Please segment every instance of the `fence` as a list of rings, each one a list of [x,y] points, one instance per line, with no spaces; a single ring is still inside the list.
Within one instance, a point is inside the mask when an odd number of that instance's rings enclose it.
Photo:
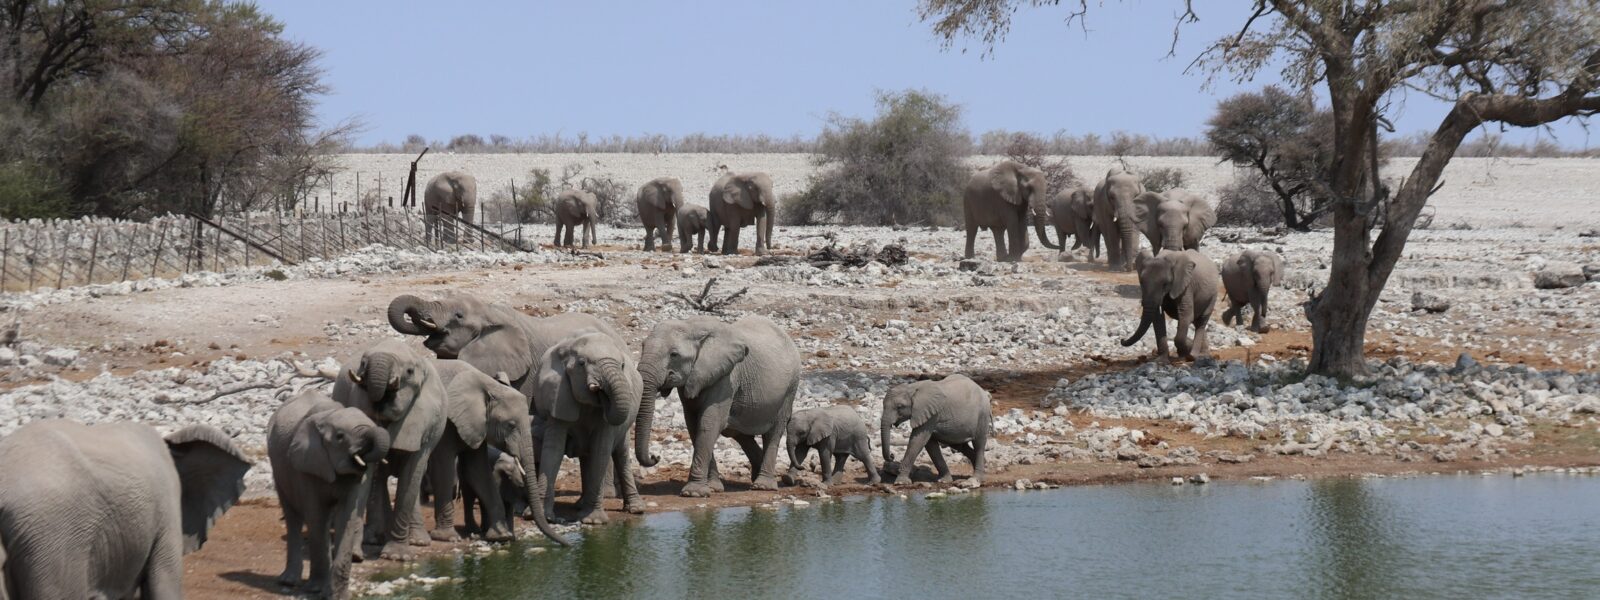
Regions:
[[[375,243],[420,252],[479,251],[528,251],[534,247],[532,240],[523,241],[520,226],[469,223],[449,215],[439,215],[435,221],[415,212],[381,210],[369,212],[296,215],[253,213],[207,219],[196,215],[170,215],[143,222],[96,219],[0,222],[0,291],[15,292],[152,278],[174,277],[193,271],[212,271],[277,262],[290,265],[316,258],[330,259]]]

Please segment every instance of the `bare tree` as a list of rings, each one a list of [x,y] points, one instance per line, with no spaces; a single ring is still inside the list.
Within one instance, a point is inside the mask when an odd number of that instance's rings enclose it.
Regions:
[[[1467,135],[1486,122],[1533,128],[1566,118],[1587,118],[1600,109],[1600,0],[1254,0],[1252,13],[1234,33],[1214,42],[1194,63],[1198,68],[1248,81],[1267,65],[1283,65],[1284,80],[1296,88],[1324,87],[1331,107],[1333,160],[1326,175],[1333,217],[1334,243],[1329,282],[1306,307],[1313,329],[1312,373],[1351,377],[1365,372],[1364,337],[1369,316],[1403,251],[1406,241],[1443,171]],[[1386,99],[1399,89],[1423,93],[1451,104],[1408,176],[1392,191],[1379,177],[1378,128],[1391,108]],[[979,37],[990,49],[1004,37],[1017,7],[1063,4],[1057,0],[921,0],[920,13],[948,43],[965,36]],[[1068,23],[1078,21],[1088,10],[1087,0],[1069,3]],[[1192,1],[1187,1],[1174,30],[1198,19]]]

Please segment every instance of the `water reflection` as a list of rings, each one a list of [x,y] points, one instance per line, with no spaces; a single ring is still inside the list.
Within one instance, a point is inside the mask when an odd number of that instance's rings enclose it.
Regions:
[[[1392,597],[1388,587],[1395,580],[1398,549],[1389,537],[1395,530],[1393,511],[1386,500],[1373,493],[1363,481],[1342,479],[1316,482],[1310,486],[1309,507],[1311,526],[1309,543],[1317,559],[1318,589],[1314,589],[1315,597],[1333,599]]]

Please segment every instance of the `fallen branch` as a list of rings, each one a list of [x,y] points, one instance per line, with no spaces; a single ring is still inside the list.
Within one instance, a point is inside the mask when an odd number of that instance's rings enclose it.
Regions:
[[[748,292],[748,287],[743,288],[725,297],[719,298],[712,298],[711,293],[718,278],[714,276],[708,280],[698,296],[693,298],[681,293],[668,292],[668,295],[683,301],[691,307],[699,311],[720,315],[724,313],[724,309],[734,302],[734,301]]]
[[[294,370],[277,381],[240,383],[223,387],[204,399],[191,401],[190,404],[204,404],[226,396],[252,390],[288,387],[295,379],[320,379],[320,382],[312,382],[313,386],[331,382],[337,377],[338,373],[330,374],[322,371],[305,368],[291,361],[284,359],[282,361]]]

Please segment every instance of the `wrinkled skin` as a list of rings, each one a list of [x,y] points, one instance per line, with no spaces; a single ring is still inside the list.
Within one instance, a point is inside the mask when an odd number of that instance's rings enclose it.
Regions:
[[[791,416],[785,437],[790,466],[789,479],[797,482],[801,465],[813,448],[818,452],[822,478],[818,488],[825,489],[836,482],[846,469],[846,458],[852,457],[861,462],[869,476],[868,485],[875,485],[881,481],[870,448],[871,433],[866,423],[854,409],[848,406],[836,405],[797,411]]]
[[[1095,188],[1093,199],[1093,223],[1105,240],[1108,267],[1113,270],[1132,271],[1140,248],[1139,241],[1140,226],[1135,207],[1135,199],[1146,191],[1138,176],[1113,168]]]
[[[714,184],[708,196],[708,210],[712,218],[708,224],[711,243],[707,249],[718,252],[720,234],[720,253],[725,254],[737,254],[741,228],[747,225],[755,225],[756,239],[754,253],[760,255],[772,249],[771,239],[775,223],[777,199],[770,178],[766,173],[751,172],[725,175]]]
[[[883,411],[880,422],[881,448],[885,465],[885,472],[896,477],[894,485],[909,485],[917,457],[925,448],[936,470],[939,482],[948,483],[953,479],[939,446],[951,447],[967,458],[973,467],[973,474],[967,485],[975,487],[980,485],[985,474],[986,450],[992,419],[990,394],[964,375],[953,374],[939,381],[921,381],[895,386],[885,395]],[[891,441],[893,427],[910,422],[911,431],[906,451],[898,463],[893,457]]]
[[[636,197],[636,202],[640,219],[645,228],[644,250],[649,251],[655,250],[655,241],[658,232],[663,251],[671,251],[673,232],[679,220],[678,213],[685,203],[681,183],[677,178],[663,177],[652,180],[641,187]]]
[[[1087,248],[1091,260],[1100,255],[1100,232],[1093,220],[1093,189],[1081,184],[1061,191],[1051,201],[1051,220],[1055,227],[1059,239],[1064,241],[1069,234],[1074,236],[1074,243],[1071,249]]]
[[[1224,325],[1238,325],[1242,320],[1242,310],[1247,305],[1252,308],[1253,318],[1249,330],[1266,333],[1270,328],[1265,324],[1268,307],[1268,295],[1271,288],[1281,283],[1284,269],[1284,259],[1276,253],[1264,251],[1246,250],[1222,266],[1221,277],[1227,294],[1229,307],[1221,316]]]
[[[523,494],[526,484],[523,469],[513,456],[503,453],[491,447],[489,453],[492,467],[490,484],[498,488],[498,495],[502,503],[500,508],[502,514],[511,515],[521,514],[528,508]],[[460,473],[464,531],[469,534],[482,533],[485,529],[485,524],[480,522],[476,515],[486,514],[488,490],[480,489],[464,473]]]
[[[705,207],[696,205],[688,205],[680,209],[677,215],[677,227],[680,238],[680,253],[688,253],[691,249],[691,239],[696,240],[693,248],[695,252],[704,254],[707,250],[706,241],[710,218],[709,210]],[[714,238],[710,251],[716,251]]]
[[[542,362],[535,407],[541,426],[540,473],[547,482],[545,513],[554,514],[554,483],[564,456],[570,452],[579,456],[582,476],[582,494],[578,503],[580,521],[586,524],[602,524],[609,519],[600,505],[608,469],[612,469],[618,494],[628,512],[638,515],[644,511],[644,504],[638,492],[627,433],[635,426],[642,386],[636,363],[623,340],[597,331],[569,337],[550,349]]]
[[[151,426],[131,422],[115,422],[91,426],[63,419],[30,422],[0,440],[0,594],[18,599],[143,598],[149,600],[182,598],[183,555],[200,548],[215,520],[236,502],[244,490],[243,478],[251,465],[224,432],[204,425],[188,425],[163,439]]]
[[[511,541],[514,537],[514,515],[502,511],[506,501],[499,497],[500,487],[493,484],[491,449],[528,462],[515,465],[529,470],[536,467],[536,450],[529,400],[522,392],[460,360],[439,359],[434,362],[447,392],[446,410],[449,416],[443,439],[430,456],[427,474],[432,490],[453,490],[458,483],[480,489],[485,497],[483,539],[493,542]],[[454,527],[454,502],[449,492],[434,496],[434,528],[428,533],[434,541],[455,541],[459,539]]]
[[[1205,358],[1210,355],[1206,333],[1207,325],[1220,289],[1220,277],[1217,266],[1198,250],[1168,250],[1157,257],[1143,252],[1136,261],[1141,289],[1141,320],[1136,333],[1121,343],[1125,346],[1136,344],[1153,324],[1156,334],[1156,356],[1163,361],[1169,360],[1167,342],[1166,317],[1177,319],[1176,346],[1179,357],[1189,359]],[[1188,332],[1192,326],[1194,333],[1194,343],[1191,348]]]
[[[1180,188],[1161,193],[1147,192],[1135,198],[1135,218],[1152,247],[1152,253],[1157,255],[1167,250],[1197,249],[1204,234],[1216,221],[1216,214],[1207,201],[1186,190]]]
[[[785,430],[799,383],[800,355],[789,335],[768,318],[749,315],[729,324],[708,316],[659,323],[644,342],[638,367],[642,383],[642,396],[635,429],[636,460],[648,468],[659,460],[648,451],[656,399],[676,389],[682,403],[694,451],[688,480],[680,495],[701,498],[722,487],[712,452],[719,435],[735,438],[750,461],[754,489],[776,490],[777,443]]]
[[[281,405],[270,418],[267,435],[268,454],[272,464],[274,485],[286,528],[286,565],[277,582],[304,595],[348,598],[351,561],[365,508],[363,483],[390,451],[389,433],[356,408],[344,407],[318,391],[305,391]],[[310,562],[309,577],[301,581],[308,550]]]
[[[474,223],[476,203],[476,179],[471,175],[454,170],[436,176],[429,181],[423,192],[424,219],[427,238],[430,244],[453,244],[457,242],[459,224],[444,216],[452,216],[468,223]]]
[[[964,222],[966,230],[965,258],[974,258],[976,237],[980,229],[990,230],[994,237],[997,261],[1020,261],[1028,246],[1027,223],[1031,212],[1034,230],[1041,244],[1050,249],[1060,250],[1062,246],[1049,240],[1044,225],[1051,217],[1045,174],[1040,170],[1007,160],[972,175],[964,188],[963,199]],[[1008,249],[1007,236],[1011,242]]]
[[[592,193],[585,190],[566,189],[559,193],[552,208],[557,226],[553,245],[569,247],[573,246],[573,236],[575,228],[582,226],[581,248],[589,248],[596,240],[596,226],[599,221],[599,199]],[[566,232],[565,239],[561,235],[564,227]]]

